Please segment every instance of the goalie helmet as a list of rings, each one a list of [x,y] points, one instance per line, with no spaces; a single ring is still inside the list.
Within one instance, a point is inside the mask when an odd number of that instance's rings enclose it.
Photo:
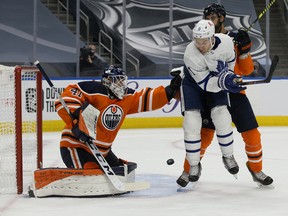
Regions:
[[[119,67],[115,67],[112,65],[107,69],[105,69],[103,74],[102,77],[102,84],[110,89],[113,94],[119,99],[123,99],[123,97],[126,93],[127,87],[127,76],[123,70]]]
[[[221,15],[225,18],[226,17],[226,13],[225,9],[223,5],[216,3],[212,3],[214,4],[209,5],[204,9],[203,14],[203,18],[206,19],[207,17],[208,16],[212,14],[217,14],[219,18]]]
[[[193,29],[193,38],[198,38],[202,39],[207,38],[212,38],[214,36],[215,32],[215,28],[213,22],[209,20],[200,20],[195,26]]]

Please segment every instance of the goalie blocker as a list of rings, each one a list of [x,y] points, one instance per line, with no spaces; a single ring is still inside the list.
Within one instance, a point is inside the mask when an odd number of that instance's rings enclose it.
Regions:
[[[28,189],[28,193],[30,197],[49,197],[53,196],[70,197],[94,197],[105,196],[118,195],[127,193],[132,191],[120,191],[116,189],[108,178],[101,169],[79,169],[57,168],[47,168],[34,171],[34,180],[32,185]],[[131,183],[135,182],[135,169],[137,168],[137,164],[133,162],[129,162],[123,166],[111,167],[121,182],[125,183]],[[142,188],[135,188],[136,191]]]

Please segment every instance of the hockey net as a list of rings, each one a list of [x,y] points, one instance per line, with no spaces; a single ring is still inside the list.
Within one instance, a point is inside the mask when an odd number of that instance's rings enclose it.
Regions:
[[[0,144],[0,193],[16,193],[21,194],[23,191],[23,186],[26,181],[31,181],[34,170],[40,167],[42,162],[42,78],[41,74],[36,67],[21,66],[11,67],[0,65]]]

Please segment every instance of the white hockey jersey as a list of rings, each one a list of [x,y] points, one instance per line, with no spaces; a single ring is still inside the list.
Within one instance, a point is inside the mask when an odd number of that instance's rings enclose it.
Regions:
[[[203,90],[211,92],[218,92],[222,90],[218,85],[219,73],[219,64],[228,63],[228,70],[234,73],[235,60],[236,57],[234,49],[234,45],[232,39],[227,35],[220,33],[215,35],[215,43],[212,49],[208,52],[203,55],[198,49],[195,45],[195,43],[193,40],[187,47],[184,54],[184,62],[187,68],[188,68],[189,74],[185,74],[185,76],[191,76]]]

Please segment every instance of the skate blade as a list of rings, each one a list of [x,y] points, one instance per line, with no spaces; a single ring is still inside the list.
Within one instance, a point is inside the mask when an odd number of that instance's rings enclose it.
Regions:
[[[176,189],[177,192],[186,191],[186,189],[192,189],[192,190],[197,186],[195,185],[199,182],[197,181],[195,182],[189,182],[187,186],[185,187],[183,187],[177,184],[177,191]],[[189,186],[190,184],[190,188]]]
[[[179,192],[183,191],[184,187],[181,186],[177,184],[177,188],[176,191]]]
[[[234,176],[237,181],[238,179],[238,178],[237,174],[233,174],[233,176]]]
[[[256,182],[256,183],[258,187],[258,188],[263,189],[274,189],[275,188],[273,184],[268,185],[264,185],[258,182]]]

